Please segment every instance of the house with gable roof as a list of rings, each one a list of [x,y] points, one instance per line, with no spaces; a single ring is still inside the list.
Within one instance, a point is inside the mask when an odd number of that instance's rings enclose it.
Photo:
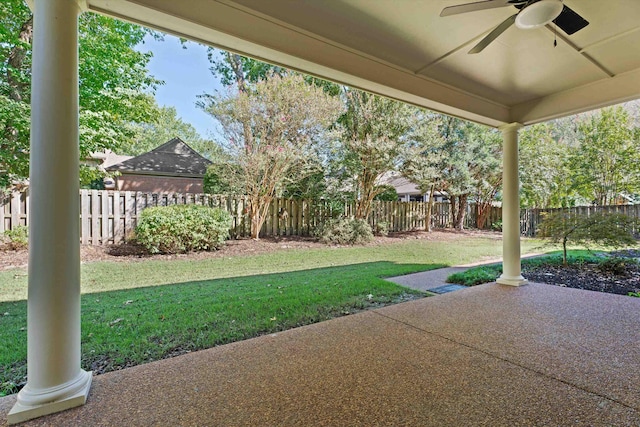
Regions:
[[[119,172],[115,178],[115,189],[122,191],[137,191],[155,193],[203,193],[203,179],[207,169],[211,162],[202,156],[180,139],[176,137],[153,150],[112,165],[105,168],[107,172]]]

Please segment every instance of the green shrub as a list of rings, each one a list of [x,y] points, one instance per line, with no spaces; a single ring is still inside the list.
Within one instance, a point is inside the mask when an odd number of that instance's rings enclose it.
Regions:
[[[491,265],[489,266],[484,266],[478,267],[462,272],[453,274],[447,277],[446,282],[451,283],[459,284],[467,286],[472,286],[496,281],[502,272],[502,265]]]
[[[384,221],[380,221],[375,224],[374,234],[377,236],[387,236],[389,231],[388,230],[388,223]]]
[[[224,210],[198,205],[171,205],[173,206],[147,208],[142,212],[140,220],[136,230],[136,240],[151,253],[181,253],[193,251],[204,251],[218,249],[228,237],[231,220],[230,214]]]
[[[20,225],[16,227],[11,230],[4,231],[4,235],[5,247],[11,250],[22,250],[28,248],[28,227]]]
[[[597,267],[601,272],[608,273],[619,276],[624,276],[628,274],[628,270],[629,266],[633,266],[637,265],[637,261],[634,259],[612,256],[604,259],[598,263]]]
[[[629,291],[628,296],[635,297],[639,297],[640,299],[640,292],[630,292]]]
[[[316,230],[316,235],[321,242],[328,244],[361,244],[369,242],[373,239],[373,233],[370,225],[363,219],[342,218],[329,220]]]

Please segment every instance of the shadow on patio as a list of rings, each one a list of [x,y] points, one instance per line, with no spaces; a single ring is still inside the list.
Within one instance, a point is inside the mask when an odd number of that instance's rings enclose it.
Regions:
[[[494,426],[541,425],[640,426],[640,332],[639,299],[537,284],[516,288],[491,284],[379,309],[97,376],[86,405],[26,423],[25,425],[252,425],[256,426],[295,425],[339,425]],[[0,398],[0,419],[4,420],[16,397]]]

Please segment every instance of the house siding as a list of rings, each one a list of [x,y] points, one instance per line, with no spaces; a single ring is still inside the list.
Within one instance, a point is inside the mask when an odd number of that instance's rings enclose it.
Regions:
[[[118,191],[136,191],[154,193],[203,193],[203,178],[193,178],[162,176],[156,176],[132,174],[123,174],[115,179]]]

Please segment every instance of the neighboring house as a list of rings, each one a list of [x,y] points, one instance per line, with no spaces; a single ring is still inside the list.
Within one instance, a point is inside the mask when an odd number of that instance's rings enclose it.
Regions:
[[[203,178],[211,162],[199,154],[179,138],[174,138],[153,150],[112,165],[105,168],[107,172],[119,172],[119,175],[115,176],[115,189],[122,191],[136,191],[156,193],[203,193]]]
[[[423,202],[427,202],[429,198],[429,193],[422,193],[416,184],[396,173],[392,173],[382,177],[381,180],[381,184],[393,186],[398,194],[398,200],[407,202],[412,201]],[[447,194],[435,190],[434,195],[434,202],[441,202],[448,201]]]

